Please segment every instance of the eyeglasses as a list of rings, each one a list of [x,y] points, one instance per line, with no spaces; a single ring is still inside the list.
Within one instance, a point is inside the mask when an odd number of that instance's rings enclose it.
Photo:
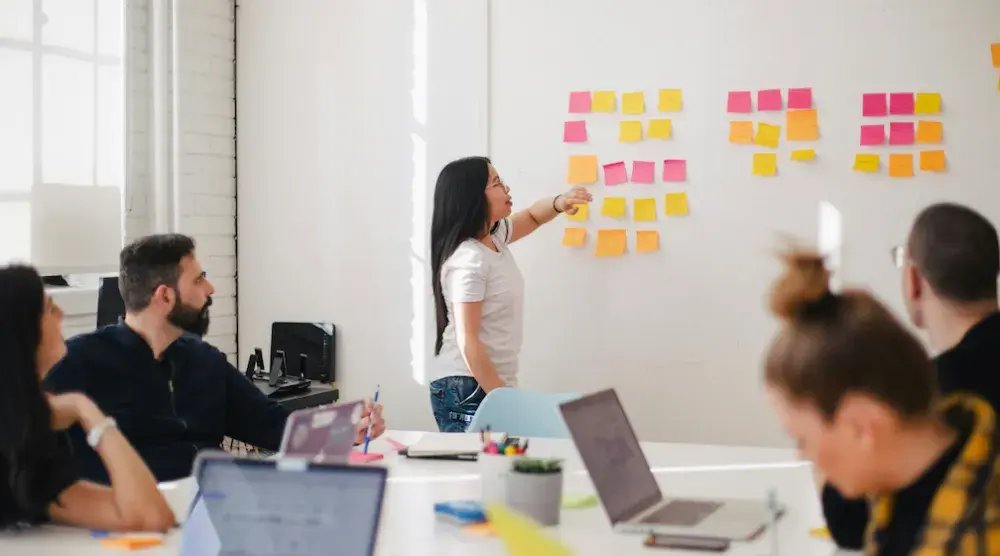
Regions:
[[[502,179],[498,178],[495,182],[491,183],[489,187],[493,187],[498,186],[503,188],[507,191],[511,190],[510,189],[507,185]]]
[[[892,259],[893,264],[898,268],[903,268],[905,261],[905,248],[901,245],[896,245],[890,250],[890,254]]]

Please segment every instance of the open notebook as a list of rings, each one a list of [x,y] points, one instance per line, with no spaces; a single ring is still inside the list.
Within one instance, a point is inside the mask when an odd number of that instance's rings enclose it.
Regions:
[[[423,436],[415,443],[399,453],[409,458],[475,460],[483,445],[479,433],[473,434],[428,434]]]

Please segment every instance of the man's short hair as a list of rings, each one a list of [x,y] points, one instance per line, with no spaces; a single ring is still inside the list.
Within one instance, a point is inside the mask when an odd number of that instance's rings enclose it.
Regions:
[[[184,257],[192,254],[195,248],[194,239],[181,234],[157,234],[141,238],[126,246],[120,253],[120,266],[119,287],[126,309],[130,311],[140,311],[149,306],[154,292],[161,284],[176,289],[180,274],[180,262]]]
[[[997,232],[993,225],[979,213],[967,207],[952,203],[939,203],[924,209],[918,216],[911,230],[907,246],[910,258],[916,267],[937,294],[948,300],[961,303],[997,299],[997,281],[1000,274],[1000,249]]]

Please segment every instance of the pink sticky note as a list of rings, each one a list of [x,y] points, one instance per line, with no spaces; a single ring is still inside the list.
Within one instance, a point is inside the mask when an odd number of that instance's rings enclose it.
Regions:
[[[914,93],[910,92],[911,93],[890,93],[890,106],[889,113],[893,115],[910,115],[914,114]]]
[[[682,182],[686,180],[686,160],[669,159],[664,161],[663,181],[668,182]]]
[[[727,111],[731,113],[748,113],[752,112],[752,101],[750,91],[731,91],[728,95]]]
[[[394,451],[400,451],[408,447],[407,446],[391,438],[385,438],[385,441],[391,446]]]
[[[611,186],[621,184],[628,181],[627,170],[624,162],[616,162],[604,165],[605,185]]]
[[[569,112],[574,113],[587,113],[591,112],[591,93],[587,91],[570,92]]]
[[[757,103],[759,111],[778,111],[782,110],[783,106],[781,91],[780,89],[771,89],[769,90],[758,90]]]
[[[655,163],[648,161],[633,161],[632,180],[633,183],[654,183],[655,175]]]
[[[365,454],[360,452],[350,452],[349,461],[351,463],[367,463],[376,461],[384,459],[384,455],[380,453],[369,453]]]
[[[887,115],[887,108],[886,93],[869,93],[863,95],[863,116],[870,117],[879,117]]]
[[[861,136],[860,145],[880,145],[884,143],[885,139],[885,130],[883,125],[879,124],[880,125],[861,125]]]
[[[581,120],[582,121],[567,121],[564,125],[564,142],[587,142],[587,135],[586,122]]]
[[[890,128],[889,145],[910,145],[914,144],[915,133],[914,122],[890,122]]]
[[[794,88],[788,90],[788,109],[808,109],[812,108],[812,88]]]

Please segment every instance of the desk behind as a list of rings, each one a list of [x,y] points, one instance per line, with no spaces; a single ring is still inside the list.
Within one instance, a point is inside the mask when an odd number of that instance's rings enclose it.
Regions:
[[[339,399],[339,389],[334,388],[332,385],[313,381],[309,389],[304,391],[286,396],[272,398],[284,407],[292,411],[336,403]],[[266,392],[267,381],[254,381],[254,383],[261,391]]]

